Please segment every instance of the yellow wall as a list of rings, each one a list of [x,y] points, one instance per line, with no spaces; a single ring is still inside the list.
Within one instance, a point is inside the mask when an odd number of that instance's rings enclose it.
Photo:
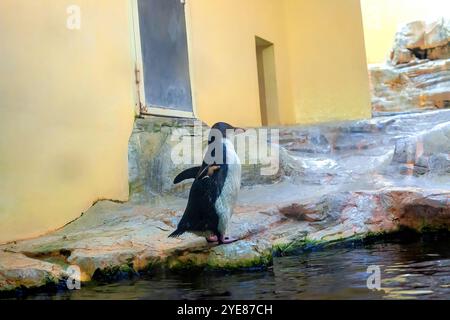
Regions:
[[[297,123],[309,123],[334,120],[346,120],[366,118],[371,117],[370,95],[364,43],[364,38],[360,4],[358,0],[317,0],[313,1],[291,0],[285,0],[287,4],[286,8],[291,56],[291,69],[292,86]]]
[[[446,0],[361,0],[364,24],[366,46],[368,63],[380,63],[385,61],[388,57],[394,41],[395,33],[402,24],[418,20],[433,20],[444,15],[449,16],[450,12],[450,1]]]
[[[127,145],[133,122],[135,94],[129,0],[1,0],[0,8],[0,242],[37,235],[61,226],[77,217],[97,199],[106,198],[125,200],[128,196],[127,171]],[[187,0],[187,6],[192,82],[199,117],[211,124],[218,120],[228,121],[236,125],[257,126],[261,124],[255,36],[273,42],[278,102],[270,102],[280,107],[276,116],[282,124],[291,124],[366,117],[370,116],[368,83],[359,4],[359,0]],[[75,3],[82,8],[81,30],[73,31],[66,28],[67,6]]]
[[[131,56],[127,0],[1,0],[0,5],[0,220],[0,242],[37,235],[62,225],[77,217],[98,198],[128,199],[127,172],[127,144],[133,121],[133,68]],[[71,31],[66,28],[66,7],[74,2],[82,7],[81,31]]]
[[[189,0],[187,10],[190,23],[189,27],[191,54],[191,69],[198,116],[208,124],[212,124],[217,121],[227,121],[236,125],[257,126],[261,124],[258,85],[255,35],[275,44],[279,104],[285,106],[292,105],[291,92],[289,80],[289,61],[284,21],[283,1],[261,0]],[[286,122],[293,114],[285,113],[281,115]]]
[[[191,70],[198,117],[210,124],[220,120],[243,126],[256,126],[261,125],[255,35],[274,44],[276,74],[280,124],[288,124],[317,122],[342,119],[353,119],[370,117],[369,90],[362,24],[359,0],[338,1],[334,0],[189,0],[187,9],[189,28],[191,55]]]

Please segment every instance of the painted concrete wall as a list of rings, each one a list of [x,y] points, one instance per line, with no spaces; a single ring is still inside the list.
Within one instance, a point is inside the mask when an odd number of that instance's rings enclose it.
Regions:
[[[59,227],[77,217],[96,200],[105,198],[126,200],[128,195],[127,146],[133,123],[135,97],[130,10],[129,0],[76,0],[81,9],[81,30],[66,29],[67,7],[74,1],[64,0],[1,0],[0,8],[0,242],[38,235]],[[369,97],[359,1],[305,0],[187,0],[187,11],[193,93],[197,104],[197,116],[211,124],[218,120],[228,121],[236,125],[257,126],[261,124],[255,36],[273,43],[279,118],[282,124],[288,124],[370,117]]]
[[[79,0],[75,1],[82,9],[81,31],[71,31],[66,28],[67,6],[75,2],[67,0],[1,0],[0,5],[0,220],[0,242],[37,235],[61,226],[77,217],[96,200],[101,198],[128,199],[127,145],[133,122],[133,68],[131,56],[128,11],[129,2],[125,0]]]
[[[198,117],[210,124],[222,120],[244,126],[257,126],[261,124],[258,84],[257,62],[255,46],[255,35],[274,44],[276,75],[278,92],[279,118],[281,124],[288,124],[318,122],[342,119],[353,119],[370,117],[369,90],[360,5],[359,0],[317,0],[313,1],[295,0],[189,0],[187,8],[191,53],[191,69],[193,80],[193,85]]]
[[[227,121],[236,125],[259,126],[261,122],[258,87],[258,80],[255,35],[275,44],[278,87],[279,105],[288,106],[292,105],[290,82],[288,49],[284,21],[283,1],[261,0],[189,0],[187,4],[186,12],[189,16],[189,28],[191,51],[191,70],[193,81],[193,86],[198,116],[210,125],[219,120]],[[293,114],[288,112],[282,112],[281,117],[286,121],[292,118]]]
[[[295,118],[296,123],[309,123],[336,120],[346,120],[366,118],[371,118],[371,112],[368,73],[365,53],[363,27],[359,0],[323,0],[311,1],[285,0],[287,5],[285,7],[287,19],[291,61],[291,73]]]
[[[365,39],[368,63],[383,63],[388,57],[394,41],[395,33],[402,24],[418,20],[433,20],[444,15],[450,17],[450,1],[446,0],[361,0],[364,24]]]

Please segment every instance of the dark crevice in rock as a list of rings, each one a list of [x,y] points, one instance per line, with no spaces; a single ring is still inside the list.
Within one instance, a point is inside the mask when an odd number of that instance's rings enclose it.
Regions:
[[[413,49],[409,49],[407,50],[411,51],[414,56],[419,59],[422,60],[428,59],[428,54],[429,50],[425,49],[415,48]]]
[[[139,273],[134,270],[132,264],[131,265],[127,265],[110,267],[102,269],[96,269],[92,277],[92,281],[103,282],[114,282],[119,281],[125,279],[131,279],[139,277]]]
[[[48,252],[20,252],[24,255],[29,258],[43,261],[56,264],[65,267],[70,265],[70,264],[67,260],[70,256],[71,255],[71,251],[66,249],[60,249],[60,250]]]
[[[439,46],[425,49],[419,48],[407,48],[413,55],[415,57],[420,60],[429,60],[427,59],[433,60],[437,58],[434,56],[436,52],[441,52],[446,53],[444,52],[449,52],[450,44],[449,45]],[[445,58],[447,57],[445,54],[438,58]]]

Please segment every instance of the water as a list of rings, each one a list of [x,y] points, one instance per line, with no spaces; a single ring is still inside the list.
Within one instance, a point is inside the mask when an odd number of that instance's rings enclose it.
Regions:
[[[161,274],[113,283],[93,283],[83,286],[81,290],[72,292],[42,293],[26,297],[30,299],[450,299],[450,240],[425,240],[421,239],[410,243],[380,243],[353,248],[335,248],[306,253],[296,256],[275,258],[273,266],[269,270],[263,271],[224,273],[201,272],[178,274]],[[367,268],[372,265],[379,265],[381,272],[381,283],[382,291],[370,291],[366,285],[368,275]]]

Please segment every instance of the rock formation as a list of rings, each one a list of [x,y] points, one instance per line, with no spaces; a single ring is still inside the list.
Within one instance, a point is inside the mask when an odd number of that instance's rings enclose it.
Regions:
[[[136,122],[129,148],[131,201],[125,204],[102,200],[76,220],[57,231],[35,239],[15,242],[0,246],[0,292],[9,292],[14,289],[64,285],[68,266],[79,266],[82,280],[123,277],[149,271],[200,268],[221,270],[269,266],[274,256],[293,253],[315,246],[326,246],[341,241],[362,239],[369,236],[394,232],[405,227],[418,231],[433,229],[450,229],[450,109],[431,112],[374,118],[370,120],[327,124],[303,127],[280,128],[281,162],[279,171],[272,177],[261,178],[256,172],[257,165],[244,166],[245,185],[240,195],[237,208],[231,222],[229,233],[242,240],[232,244],[220,246],[208,245],[204,239],[191,235],[185,235],[180,239],[170,239],[166,236],[173,230],[184,209],[188,184],[180,187],[173,187],[170,180],[181,169],[171,163],[170,156],[174,146],[170,138],[171,132],[182,126],[188,129],[186,135],[194,134],[185,120],[150,118],[140,119]]]
[[[429,24],[423,21],[414,21],[403,26],[397,33],[394,42],[394,46],[390,55],[390,60],[393,65],[409,63],[415,60],[422,60],[426,59],[433,60],[450,58],[450,19],[442,18]]]
[[[409,23],[402,27],[396,35],[393,48],[390,55],[390,60],[386,63],[369,66],[372,90],[372,103],[374,115],[386,113],[409,112],[414,112],[434,109],[449,108],[450,101],[450,20],[443,18],[432,23],[417,21]]]

